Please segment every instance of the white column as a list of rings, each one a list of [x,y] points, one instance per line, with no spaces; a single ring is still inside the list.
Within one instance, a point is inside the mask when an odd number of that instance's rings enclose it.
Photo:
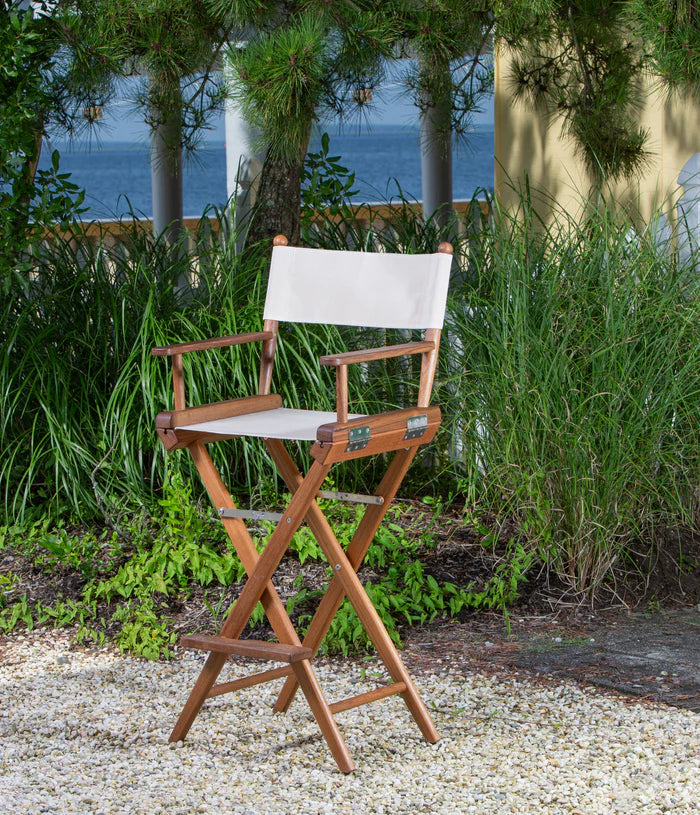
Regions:
[[[262,167],[261,157],[256,152],[256,134],[230,99],[226,104],[225,115],[226,161],[227,193],[228,197],[234,196],[237,202],[247,196]]]
[[[690,261],[694,253],[697,258],[700,247],[700,153],[696,153],[685,164],[678,177],[678,184],[684,188],[684,193],[678,203],[678,242],[679,264],[684,265]]]
[[[165,233],[167,242],[172,245],[180,236],[183,226],[183,187],[180,121],[178,116],[159,124],[151,130],[150,147],[151,180],[154,236],[158,236]]]
[[[441,226],[447,225],[452,215],[453,188],[452,177],[452,140],[450,108],[448,103],[428,107],[421,117],[420,129],[422,198],[424,216],[426,220],[437,213],[436,218]]]
[[[423,213],[426,220],[434,216],[441,228],[447,226],[453,216],[452,151],[451,107],[450,98],[436,100],[426,93],[423,99],[420,124],[421,169]],[[444,87],[450,86],[449,65],[445,64],[440,69],[444,74]]]
[[[261,172],[264,155],[260,145],[260,133],[247,122],[233,100],[227,99],[225,107],[225,133],[227,193],[229,204],[229,211],[236,224],[242,224],[254,204],[258,178]],[[226,70],[227,82],[232,83],[230,71]]]

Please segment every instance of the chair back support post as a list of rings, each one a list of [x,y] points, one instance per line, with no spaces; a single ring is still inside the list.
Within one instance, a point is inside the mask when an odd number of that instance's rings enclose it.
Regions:
[[[258,391],[258,395],[266,395],[270,393],[272,375],[277,342],[277,338],[279,322],[276,320],[264,319],[263,330],[271,332],[274,336],[269,340],[263,341],[262,345]],[[288,246],[288,239],[282,234],[278,234],[273,240],[273,246]]]
[[[182,410],[186,408],[186,397],[184,376],[182,354],[176,354],[172,356],[172,367],[174,398],[174,410]]]
[[[424,340],[434,342],[434,349],[424,352],[421,356],[421,368],[417,406],[420,407],[429,407],[437,363],[441,334],[441,329],[426,329]]]
[[[434,328],[427,328],[425,334],[425,340],[434,342],[434,349],[422,354],[418,401],[418,407],[427,407],[429,406],[437,364],[438,354],[441,336],[441,330]],[[454,250],[452,244],[446,241],[440,243],[438,247],[438,253],[452,256]]]
[[[274,336],[269,340],[265,340],[262,344],[258,390],[258,395],[266,395],[270,393],[272,375],[277,342],[278,326],[278,321],[266,319],[264,320],[263,331],[270,331]]]

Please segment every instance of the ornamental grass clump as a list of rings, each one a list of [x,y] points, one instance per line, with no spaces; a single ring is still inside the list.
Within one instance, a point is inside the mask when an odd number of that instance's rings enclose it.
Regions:
[[[452,293],[452,355],[457,356],[452,419],[462,436],[464,486],[470,502],[489,506],[502,517],[517,517],[522,531],[546,567],[562,581],[571,599],[593,599],[604,589],[615,590],[613,571],[632,567],[637,554],[649,554],[658,529],[697,527],[700,436],[700,306],[697,262],[680,267],[670,244],[658,245],[649,231],[639,232],[616,209],[589,209],[579,222],[561,212],[548,227],[526,206],[517,218],[496,210],[491,228],[482,232],[480,245],[472,255],[472,276]]]

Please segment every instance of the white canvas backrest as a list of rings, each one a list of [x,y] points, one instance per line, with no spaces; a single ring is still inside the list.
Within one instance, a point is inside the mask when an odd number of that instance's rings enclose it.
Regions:
[[[407,329],[442,328],[443,323],[452,256],[444,253],[417,255],[362,252],[275,246],[273,250],[264,315],[265,319],[280,321]]]

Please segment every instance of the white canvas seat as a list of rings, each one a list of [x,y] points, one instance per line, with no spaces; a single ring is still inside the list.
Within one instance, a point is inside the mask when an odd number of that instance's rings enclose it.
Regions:
[[[317,431],[319,427],[336,421],[336,412],[276,408],[259,412],[187,425],[178,426],[174,429],[200,433],[206,435],[218,435],[226,437],[247,437],[287,440],[312,441],[317,440]],[[361,414],[350,414],[349,419],[361,418]]]
[[[439,408],[430,404],[450,274],[452,246],[441,243],[437,253],[422,255],[387,254],[293,248],[279,235],[273,250],[261,331],[153,348],[153,355],[172,357],[174,407],[156,416],[157,434],[168,451],[187,448],[248,577],[217,636],[196,633],[182,638],[179,645],[208,652],[207,660],[170,735],[170,741],[184,740],[206,699],[272,680],[285,680],[272,710],[286,712],[299,688],[303,693],[339,768],[347,773],[355,767],[333,714],[397,694],[403,700],[427,742],[439,740],[433,721],[357,573],[419,447],[433,440],[442,419]],[[317,363],[336,369],[336,411],[301,410],[283,404],[283,398],[271,390],[280,321],[423,331],[420,341],[346,352],[331,348]],[[311,664],[339,608],[347,597],[387,670],[391,682],[351,698],[328,703]],[[238,509],[215,466],[206,446],[230,437],[260,438],[292,498],[283,513]],[[187,406],[183,356],[192,352],[209,352],[245,343],[262,344],[257,394],[236,394],[226,401]],[[310,529],[331,568],[331,577],[302,641],[271,579],[302,522]],[[348,413],[348,365],[374,363],[407,354],[420,356],[420,374],[416,404],[371,415]],[[388,467],[371,496],[322,489],[334,465],[373,454],[387,457]],[[318,504],[318,497],[355,501],[367,505],[348,546],[342,547]],[[230,655],[284,663],[280,666],[227,682],[216,681]],[[268,641],[240,638],[258,603],[263,607],[276,639]],[[261,553],[243,520],[250,517],[278,522]],[[292,440],[310,443],[308,472],[303,476],[284,444]]]

